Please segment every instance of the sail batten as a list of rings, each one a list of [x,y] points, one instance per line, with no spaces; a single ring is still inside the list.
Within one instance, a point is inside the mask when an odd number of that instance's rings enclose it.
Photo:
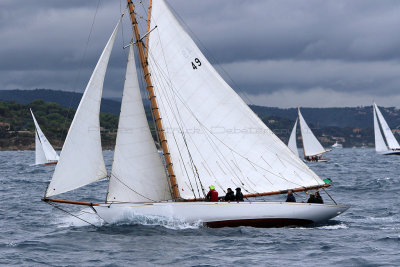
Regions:
[[[387,142],[387,146],[391,149],[400,149],[399,143],[398,143],[391,130],[383,116],[378,107],[375,102],[374,105],[374,109],[376,113],[378,119],[381,126],[382,130]],[[379,125],[378,128],[379,130]]]
[[[46,192],[46,197],[52,196],[72,190],[107,177],[107,172],[103,158],[100,133],[100,123],[99,119],[100,111],[100,104],[102,95],[103,85],[109,59],[116,36],[121,20],[120,19],[106,45],[91,76],[76,112],[67,135],[60,157],[51,181]]]
[[[107,199],[108,202],[143,202],[169,200],[171,196],[166,174],[160,157],[155,146],[148,124],[143,104],[138,81],[133,49],[131,44],[129,55],[124,88],[116,143]]]
[[[320,186],[324,182],[314,173],[295,155],[288,148],[250,109],[239,96],[222,78],[205,57],[171,12],[164,0],[153,0],[152,9],[151,29],[156,29],[151,33],[148,48],[148,60],[155,91],[159,105],[159,110],[165,126],[165,133],[168,143],[181,197],[188,199],[202,197],[202,189],[213,183],[221,193],[228,187],[241,187],[244,192],[252,193],[276,191],[302,186]],[[304,178],[301,185],[298,176]]]

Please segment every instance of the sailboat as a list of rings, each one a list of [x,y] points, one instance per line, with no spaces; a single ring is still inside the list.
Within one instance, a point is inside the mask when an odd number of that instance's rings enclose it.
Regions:
[[[265,201],[263,196],[284,194],[291,190],[297,192],[324,189],[330,186],[314,173],[308,166],[292,153],[284,143],[270,131],[216,71],[175,17],[164,0],[150,0],[147,32],[141,37],[133,3],[127,0],[133,31],[133,41],[129,46],[129,51],[119,124],[113,162],[110,174],[108,174],[103,159],[99,127],[99,113],[104,78],[111,51],[121,20],[117,24],[102,53],[86,88],[69,130],[56,168],[42,200],[53,204],[62,203],[90,206],[101,219],[108,223],[114,223],[129,215],[159,217],[193,223],[201,223],[209,227],[242,226],[268,227],[290,225],[300,225],[323,222],[346,211],[348,206],[336,204],[293,203]],[[53,197],[105,178],[110,179],[105,202],[91,203],[74,200],[54,199]],[[162,158],[158,153],[148,125],[140,93],[133,47],[136,46],[156,126],[158,141],[162,149]],[[210,202],[204,201],[209,185],[213,185],[221,195],[228,187],[240,187],[247,202]]]
[[[299,120],[300,128],[300,132],[302,137],[302,141],[304,156],[304,160],[312,162],[325,162],[330,160],[326,158],[322,158],[322,154],[330,151],[323,148],[323,147],[313,133],[307,124],[302,115],[298,107],[298,117],[296,120],[289,139],[288,146],[293,153],[299,157],[299,153],[298,152],[296,139],[297,123]]]
[[[41,164],[48,165],[57,164],[59,157],[57,153],[52,146],[45,136],[38,124],[36,119],[31,109],[30,110],[35,126],[35,165],[43,165]]]
[[[374,128],[375,144],[375,149],[378,154],[389,155],[400,155],[400,148],[399,144],[393,134],[382,114],[379,109],[375,102],[373,105]],[[381,131],[382,130],[386,140],[386,143]]]

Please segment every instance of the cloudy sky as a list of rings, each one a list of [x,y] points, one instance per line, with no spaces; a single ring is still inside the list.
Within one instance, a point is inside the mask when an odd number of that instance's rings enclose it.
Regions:
[[[288,107],[307,106],[317,107],[370,105],[374,99],[379,105],[400,107],[400,0],[351,0],[247,0],[166,0],[183,20],[203,52],[232,86],[249,103],[269,106]],[[126,5],[124,0],[42,0],[28,1],[0,0],[0,89],[27,89],[44,88],[82,92],[101,52],[118,18],[121,9]],[[104,92],[107,97],[120,97],[127,54],[121,47],[129,41],[130,27],[126,22],[123,31],[119,36],[109,66]]]

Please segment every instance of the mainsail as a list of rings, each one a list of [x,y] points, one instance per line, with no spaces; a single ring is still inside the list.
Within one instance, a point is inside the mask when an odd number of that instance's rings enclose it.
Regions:
[[[31,109],[30,111],[35,125],[35,164],[45,164],[50,162],[54,162],[58,161],[59,157],[57,153],[51,145],[50,143],[47,139],[39,126],[33,113]]]
[[[296,133],[298,119],[296,119],[294,126],[289,139],[288,146],[293,153],[298,156],[299,156],[298,149],[297,150]]]
[[[400,149],[399,143],[397,141],[387,123],[379,109],[375,102],[374,105],[374,109],[378,118],[387,142],[388,147],[391,149]],[[379,131],[379,127],[378,125],[378,129]]]
[[[309,127],[305,121],[300,111],[300,109],[298,109],[298,114],[300,126],[301,134],[303,142],[304,155],[307,156],[313,156],[321,154],[327,152],[322,146],[318,140],[314,135]]]
[[[148,124],[142,101],[138,82],[133,49],[131,44],[129,54],[123,95],[117,137],[107,199],[108,202],[140,202],[159,201],[171,199],[167,177],[160,157],[154,143]]]
[[[151,34],[148,46],[149,56],[148,60],[161,115],[163,122],[181,198],[195,198],[204,197],[205,189],[213,183],[221,194],[228,187],[241,187],[244,193],[254,193],[269,192],[294,188],[323,185],[325,183],[295,155],[272,132],[251,110],[215,70],[177,20],[163,0],[155,0],[152,7]]]
[[[95,68],[89,81],[70,127],[61,153],[60,158],[46,193],[46,197],[52,196],[72,190],[106,177],[107,173],[102,153],[99,116],[100,112],[100,105],[104,80],[109,59],[116,36],[121,20],[120,19],[105,47]]]

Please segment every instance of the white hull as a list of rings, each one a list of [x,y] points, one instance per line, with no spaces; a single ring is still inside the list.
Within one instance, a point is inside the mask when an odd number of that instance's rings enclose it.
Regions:
[[[378,154],[385,155],[400,155],[400,150],[395,151],[393,150],[389,150],[387,151],[383,151],[377,152]]]
[[[302,203],[272,202],[210,202],[166,202],[162,203],[137,203],[111,204],[103,204],[94,207],[99,216],[107,223],[114,223],[135,216],[153,216],[182,221],[189,223],[202,223],[207,226],[212,227],[227,227],[243,226],[266,227],[273,227],[291,225],[303,225],[323,222],[337,216],[347,210],[348,206]]]
[[[323,162],[327,162],[330,160],[328,159],[320,159],[316,160],[312,161],[314,160],[309,161],[304,159],[304,162],[309,163]]]

